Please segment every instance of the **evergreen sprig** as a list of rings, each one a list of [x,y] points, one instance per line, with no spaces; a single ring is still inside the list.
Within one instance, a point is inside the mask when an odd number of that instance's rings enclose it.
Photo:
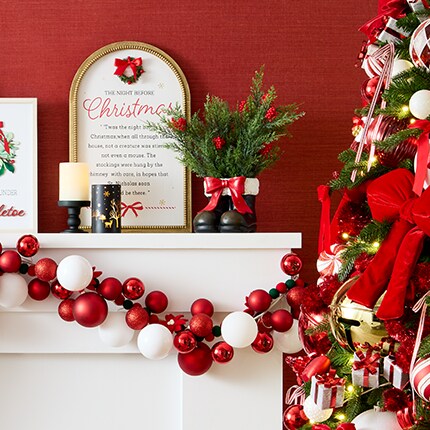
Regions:
[[[423,339],[422,339],[418,352],[418,357],[420,358],[424,358],[430,354],[430,335],[428,335],[428,336]]]
[[[402,143],[407,139],[413,137],[418,137],[422,132],[422,130],[415,128],[411,129],[407,129],[401,130],[396,133],[392,134],[383,140],[381,141],[375,141],[373,142],[376,147],[382,151],[386,152],[387,151],[389,152],[394,150],[398,145]]]

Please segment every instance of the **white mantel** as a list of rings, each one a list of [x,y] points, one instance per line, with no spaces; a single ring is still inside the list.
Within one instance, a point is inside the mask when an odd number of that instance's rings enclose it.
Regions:
[[[10,430],[53,430],[59,428],[63,430],[104,430],[141,428],[147,430],[245,429],[250,430],[281,429],[282,415],[282,355],[277,349],[266,355],[257,354],[249,348],[235,351],[233,362],[225,365],[214,364],[208,373],[199,377],[186,376],[178,367],[174,353],[160,362],[147,360],[139,354],[134,342],[122,348],[111,348],[101,343],[97,329],[88,329],[61,320],[56,313],[57,299],[52,298],[40,303],[29,299],[18,309],[0,310],[0,427]],[[279,268],[282,255],[301,247],[301,235],[297,233],[257,233],[246,234],[37,234],[42,249],[36,257],[50,257],[58,262],[67,255],[78,254],[85,257],[104,274],[100,277],[114,276],[122,280],[134,275],[143,281],[147,291],[163,290],[169,298],[168,312],[187,312],[194,299],[205,297],[213,302],[216,310],[215,323],[220,323],[225,313],[243,309],[245,296],[257,288],[268,290],[287,278]],[[14,248],[19,235],[1,235],[0,240],[4,248]]]

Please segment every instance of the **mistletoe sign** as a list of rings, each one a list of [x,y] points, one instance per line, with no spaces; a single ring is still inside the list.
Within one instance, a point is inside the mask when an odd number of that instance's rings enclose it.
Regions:
[[[13,173],[15,172],[15,164],[16,152],[19,146],[19,142],[14,140],[14,134],[11,132],[7,132],[3,130],[4,125],[2,121],[0,121],[0,176],[6,173],[6,171]]]

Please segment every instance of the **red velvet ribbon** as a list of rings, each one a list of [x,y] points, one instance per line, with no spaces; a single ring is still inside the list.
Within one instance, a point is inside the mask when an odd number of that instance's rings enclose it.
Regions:
[[[352,368],[355,370],[359,370],[364,369],[364,373],[365,375],[370,373],[375,374],[379,368],[379,364],[380,354],[378,353],[374,353],[370,350],[367,350],[365,355],[362,351],[356,351],[355,355],[359,358],[353,362]]]
[[[429,156],[429,143],[430,125],[430,121],[426,120],[416,120],[414,123],[409,125],[409,128],[417,128],[423,130],[417,141],[417,162],[415,178],[413,190],[419,197],[422,192],[427,173],[427,168]]]
[[[142,58],[136,58],[133,60],[131,60],[131,57],[128,57],[127,60],[121,59],[115,59],[115,63],[114,64],[117,68],[114,74],[119,76],[123,74],[127,68],[128,67],[130,67],[133,72],[134,77],[136,80],[137,74],[137,67],[140,67],[142,64]]]
[[[230,190],[233,203],[237,211],[242,214],[248,213],[252,213],[252,211],[246,203],[242,196],[245,190],[245,182],[246,178],[243,176],[236,177],[227,179],[223,179],[211,177],[206,177],[204,180],[206,193],[212,195],[212,196],[207,206],[199,212],[208,211],[215,209],[224,189],[226,188]]]
[[[329,251],[331,243],[330,236],[330,187],[326,185],[321,185],[317,187],[318,199],[322,205],[321,210],[320,225],[318,247],[318,254],[324,251]]]
[[[134,213],[135,217],[138,217],[138,212],[136,211],[140,211],[144,209],[144,208],[141,202],[135,202],[130,205],[128,205],[123,202],[121,202],[121,209],[122,215],[120,216],[124,217],[130,209]]]
[[[353,301],[372,309],[383,292],[387,290],[376,316],[383,320],[399,318],[403,315],[406,297],[409,292],[408,299],[412,298],[413,291],[407,289],[408,283],[422,250],[424,240],[426,235],[430,235],[430,187],[418,199],[413,191],[414,175],[406,169],[396,169],[374,180],[369,186],[367,191],[368,203],[375,221],[388,221],[394,223],[389,233],[381,245],[377,253],[363,274],[346,294]]]

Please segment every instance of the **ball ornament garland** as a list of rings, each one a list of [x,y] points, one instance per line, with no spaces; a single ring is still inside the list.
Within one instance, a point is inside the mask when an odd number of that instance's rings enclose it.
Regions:
[[[67,322],[74,322],[86,328],[98,327],[99,336],[102,342],[111,347],[120,347],[130,342],[138,330],[137,347],[144,357],[153,360],[163,359],[173,350],[177,353],[178,364],[185,373],[196,376],[206,373],[214,363],[223,364],[229,363],[234,357],[234,349],[250,347],[256,352],[262,354],[270,352],[276,345],[280,351],[297,352],[301,347],[297,332],[297,322],[288,310],[280,308],[278,303],[285,300],[288,290],[302,286],[297,276],[302,264],[297,254],[287,254],[282,260],[282,267],[285,273],[295,274],[284,282],[280,282],[268,291],[260,289],[252,291],[245,299],[245,307],[242,311],[230,312],[218,326],[213,319],[215,310],[212,302],[205,298],[198,298],[190,306],[191,317],[187,318],[180,314],[161,314],[167,310],[169,301],[167,295],[161,291],[146,292],[144,283],[136,277],[129,277],[124,281],[108,276],[99,281],[102,272],[96,270],[87,259],[79,255],[71,255],[62,259],[58,264],[51,258],[43,258],[34,262],[28,259],[36,255],[40,247],[37,238],[31,235],[24,235],[17,241],[16,250],[3,250],[0,243],[0,269],[4,272],[0,278],[0,306],[11,308],[19,306],[29,297],[38,301],[45,300],[51,294],[59,300],[58,311],[60,318]],[[114,305],[118,306],[116,313],[111,311]]]

